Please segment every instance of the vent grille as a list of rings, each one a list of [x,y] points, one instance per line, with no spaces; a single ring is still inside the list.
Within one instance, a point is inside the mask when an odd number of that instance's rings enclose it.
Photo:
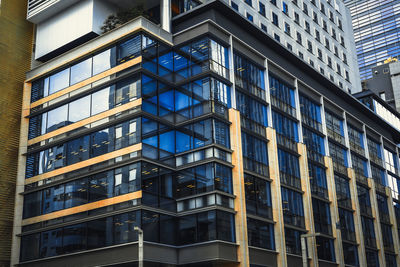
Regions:
[[[34,15],[50,6],[54,3],[60,1],[58,0],[28,0],[27,14],[27,18],[29,18]]]

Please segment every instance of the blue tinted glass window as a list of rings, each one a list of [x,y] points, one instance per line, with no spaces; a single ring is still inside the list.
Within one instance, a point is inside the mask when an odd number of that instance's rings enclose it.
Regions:
[[[65,69],[65,70],[58,72],[54,74],[49,77],[49,95],[54,93],[69,86],[69,81],[70,71],[69,69]]]
[[[92,76],[92,58],[90,58],[72,66],[70,70],[70,84],[72,85],[79,82],[84,80]]]

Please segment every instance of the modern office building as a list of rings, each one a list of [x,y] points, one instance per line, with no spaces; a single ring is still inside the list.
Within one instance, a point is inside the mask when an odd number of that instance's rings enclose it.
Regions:
[[[400,211],[398,187],[400,131],[340,87],[336,80],[321,74],[320,70],[288,49],[275,35],[267,34],[258,24],[259,15],[254,14],[253,21],[237,12],[261,2],[238,3],[219,1],[147,1],[146,14],[151,20],[140,17],[104,34],[99,31],[100,21],[119,8],[114,5],[126,1],[29,1],[28,19],[37,19],[35,58],[46,62],[28,72],[24,88],[12,264],[23,266],[136,266],[138,259],[137,225],[144,231],[144,266],[300,266],[302,262],[301,236],[305,234],[308,266],[398,266],[400,249],[399,241]],[[293,1],[309,12],[322,6],[332,9],[335,23],[339,13],[325,1]],[[274,9],[279,21],[290,19],[298,7],[293,3],[282,2],[290,9]],[[63,39],[57,45],[40,40],[58,32]],[[82,31],[78,34],[74,30],[77,24]],[[267,29],[277,27],[268,22]],[[350,61],[352,47],[347,52]],[[351,83],[351,90],[358,85]]]
[[[26,1],[0,0],[0,106],[0,203],[0,266],[10,266],[11,247],[15,191],[18,163],[19,131],[22,103],[22,89],[25,78],[25,72],[30,69],[30,56],[32,48],[33,25],[26,20]]]
[[[399,23],[400,15],[400,2],[397,0],[344,0],[345,4],[349,7],[351,14],[359,66],[361,81],[372,77],[371,69],[377,65],[377,63],[381,63],[390,57],[399,57],[400,53],[400,27]]]
[[[399,112],[400,110],[400,62],[396,61],[391,61],[384,64],[380,64],[372,69],[372,78],[367,79],[362,82],[363,91],[368,90],[374,93],[393,108]]]

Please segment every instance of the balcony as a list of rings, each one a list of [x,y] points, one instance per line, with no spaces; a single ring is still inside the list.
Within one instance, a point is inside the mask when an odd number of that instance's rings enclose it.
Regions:
[[[272,95],[270,97],[271,101],[271,105],[277,108],[285,113],[286,113],[295,118],[296,118],[296,109],[290,105],[288,103],[284,102],[276,97]]]
[[[328,137],[343,145],[345,145],[345,140],[344,136],[343,136],[339,133],[336,132],[329,128],[327,128],[327,131]]]

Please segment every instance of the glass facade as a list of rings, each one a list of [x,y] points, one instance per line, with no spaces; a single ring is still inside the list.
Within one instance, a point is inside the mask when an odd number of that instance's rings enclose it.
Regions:
[[[321,234],[315,240],[318,259],[335,263],[341,256],[347,266],[362,266],[358,246],[365,246],[369,258],[373,259],[379,242],[383,244],[386,261],[392,264],[395,244],[394,233],[398,230],[391,227],[389,198],[383,190],[387,184],[391,186],[396,215],[400,214],[398,206],[398,156],[396,149],[366,127],[355,126],[347,121],[346,111],[339,112],[319,96],[303,88],[301,83],[274,66],[270,68],[252,53],[243,53],[246,48],[229,46],[229,42],[212,34],[199,36],[174,46],[168,45],[147,33],[135,33],[102,50],[32,81],[32,108],[29,116],[25,176],[20,259],[27,264],[32,260],[52,260],[54,256],[93,253],[93,249],[125,247],[137,241],[136,225],[144,230],[145,241],[152,242],[151,246],[166,246],[173,249],[205,247],[217,244],[224,251],[238,253],[237,246],[247,241],[251,263],[254,252],[274,257],[284,245],[289,256],[297,259],[301,254],[301,235],[314,231]],[[123,70],[82,87],[78,85],[118,66]],[[193,8],[198,1],[174,1],[180,11],[176,15]],[[361,220],[364,244],[357,243],[356,235],[360,228],[355,224]],[[133,60],[141,61],[133,67],[124,69],[120,66]],[[375,213],[380,219],[380,236],[377,232]],[[373,195],[370,182],[374,182],[378,193]],[[311,14],[316,4],[311,4],[305,7]],[[135,191],[140,198],[126,200]],[[247,240],[243,240],[240,230],[247,231]],[[360,215],[354,209],[356,200],[359,204]],[[293,9],[287,4],[285,9],[289,14]],[[342,234],[338,237],[335,232],[338,227]],[[210,263],[218,267],[219,259]],[[282,241],[277,233],[285,236]],[[351,169],[356,173],[353,180]],[[382,235],[385,241],[377,240]],[[239,228],[247,224],[247,229]]]
[[[370,1],[366,0],[358,1],[346,0],[345,3],[349,8],[351,13],[355,40],[361,79],[364,80],[372,77],[372,73],[371,69],[377,65],[377,63],[381,63],[389,57],[398,57],[400,54],[400,47],[398,40],[400,37],[400,26],[398,22],[400,15],[400,3],[397,1]]]

